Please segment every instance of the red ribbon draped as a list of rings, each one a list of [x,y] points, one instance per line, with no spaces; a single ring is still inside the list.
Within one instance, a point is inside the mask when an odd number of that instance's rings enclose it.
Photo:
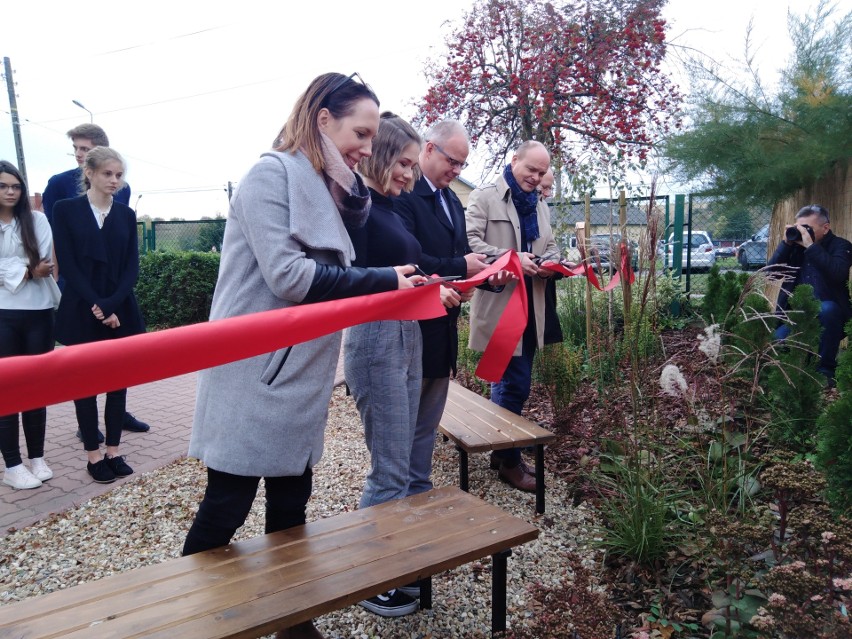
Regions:
[[[251,357],[310,340],[361,323],[382,320],[414,320],[438,317],[446,312],[436,291],[431,287],[416,288],[298,306],[202,323],[118,339],[65,347],[42,355],[12,357],[0,359],[0,416],[179,375]]]
[[[432,285],[416,288],[298,306],[202,323],[118,339],[65,347],[42,355],[0,358],[0,415],[10,414],[175,376],[255,356],[320,337],[357,324],[380,320],[414,320],[435,318],[447,313]],[[500,380],[527,322],[526,296],[519,258],[511,251],[474,277],[451,284],[463,291],[479,285],[501,269],[516,273],[520,280],[477,368],[477,374],[488,380]]]
[[[627,273],[627,281],[632,284],[635,280],[635,275],[629,264],[629,258],[626,246],[622,245],[621,250],[621,263],[620,267],[612,277],[607,285],[602,287],[595,273],[586,263],[582,263],[574,267],[570,268],[559,262],[548,261],[542,262],[542,267],[549,269],[568,277],[580,275],[584,275],[596,289],[606,292],[611,290],[620,284],[621,277],[621,273]]]
[[[527,324],[528,314],[526,291],[521,263],[515,251],[510,249],[491,265],[470,279],[451,283],[455,288],[466,291],[485,282],[492,275],[502,270],[510,271],[519,279],[499,320],[476,369],[476,375],[487,381],[497,382],[501,379]]]

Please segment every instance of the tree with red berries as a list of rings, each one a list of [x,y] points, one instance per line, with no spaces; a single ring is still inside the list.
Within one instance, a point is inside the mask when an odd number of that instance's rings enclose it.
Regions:
[[[447,51],[441,59],[428,61],[425,73],[431,86],[419,106],[418,123],[427,126],[446,117],[457,118],[464,124],[480,152],[488,154],[488,171],[501,165],[509,152],[525,140],[536,139],[550,148],[555,160],[584,184],[604,174],[602,167],[619,168],[644,165],[652,146],[673,127],[679,96],[661,67],[666,50],[666,24],[659,13],[666,0],[572,0],[562,3],[545,3],[534,0],[477,0],[459,27],[446,37]]]

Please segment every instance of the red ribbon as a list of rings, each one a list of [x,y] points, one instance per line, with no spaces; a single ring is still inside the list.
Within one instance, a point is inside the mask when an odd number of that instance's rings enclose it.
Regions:
[[[0,416],[179,375],[266,353],[335,332],[356,324],[380,320],[414,320],[438,317],[446,312],[435,289],[427,286],[269,311],[208,322],[118,339],[66,347],[41,355],[0,358]]]
[[[627,273],[627,281],[632,284],[635,280],[635,275],[629,265],[627,248],[622,243],[621,252],[621,263],[620,267],[612,277],[607,285],[602,288],[594,271],[584,262],[574,267],[570,268],[559,262],[546,261],[542,263],[542,267],[549,269],[568,277],[580,275],[584,275],[596,289],[606,292],[611,290],[620,284],[621,277],[621,273]]]
[[[503,269],[514,273],[518,281],[489,341],[476,369],[477,376],[487,381],[498,382],[502,377],[527,325],[528,317],[527,299],[522,267],[516,252],[510,249],[491,265],[470,279],[455,282],[451,285],[464,292],[483,283],[490,277]]]

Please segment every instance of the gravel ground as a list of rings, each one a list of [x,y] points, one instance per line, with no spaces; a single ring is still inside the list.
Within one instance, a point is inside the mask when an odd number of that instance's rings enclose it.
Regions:
[[[204,488],[204,470],[198,461],[185,459],[150,473],[129,479],[107,494],[5,537],[0,552],[0,605],[178,556]],[[547,472],[547,511],[544,517],[534,517],[534,496],[510,489],[488,469],[488,455],[470,456],[471,492],[536,526],[542,531],[538,540],[516,548],[508,563],[508,627],[518,628],[530,622],[535,612],[527,588],[535,583],[556,585],[568,576],[564,557],[567,552],[578,553],[592,569],[600,558],[586,543],[593,533],[594,513],[583,504],[572,508],[570,487]],[[490,637],[490,557],[433,577],[433,609],[397,619],[384,619],[355,606],[319,618],[316,625],[329,637],[461,638]],[[337,388],[331,402],[325,453],[314,474],[314,493],[308,508],[309,521],[356,509],[369,463],[360,421],[353,401]],[[457,456],[452,445],[437,442],[433,478],[436,486],[457,484]],[[263,500],[262,487],[248,521],[235,538],[242,539],[263,534]]]

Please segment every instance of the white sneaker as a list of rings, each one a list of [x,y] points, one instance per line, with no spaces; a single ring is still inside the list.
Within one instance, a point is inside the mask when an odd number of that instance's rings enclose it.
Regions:
[[[7,468],[4,474],[3,483],[17,489],[31,489],[40,487],[43,483],[29,471],[22,463],[11,468]]]
[[[43,457],[38,458],[33,458],[31,461],[31,472],[39,481],[45,482],[53,477],[53,472],[47,465]]]

